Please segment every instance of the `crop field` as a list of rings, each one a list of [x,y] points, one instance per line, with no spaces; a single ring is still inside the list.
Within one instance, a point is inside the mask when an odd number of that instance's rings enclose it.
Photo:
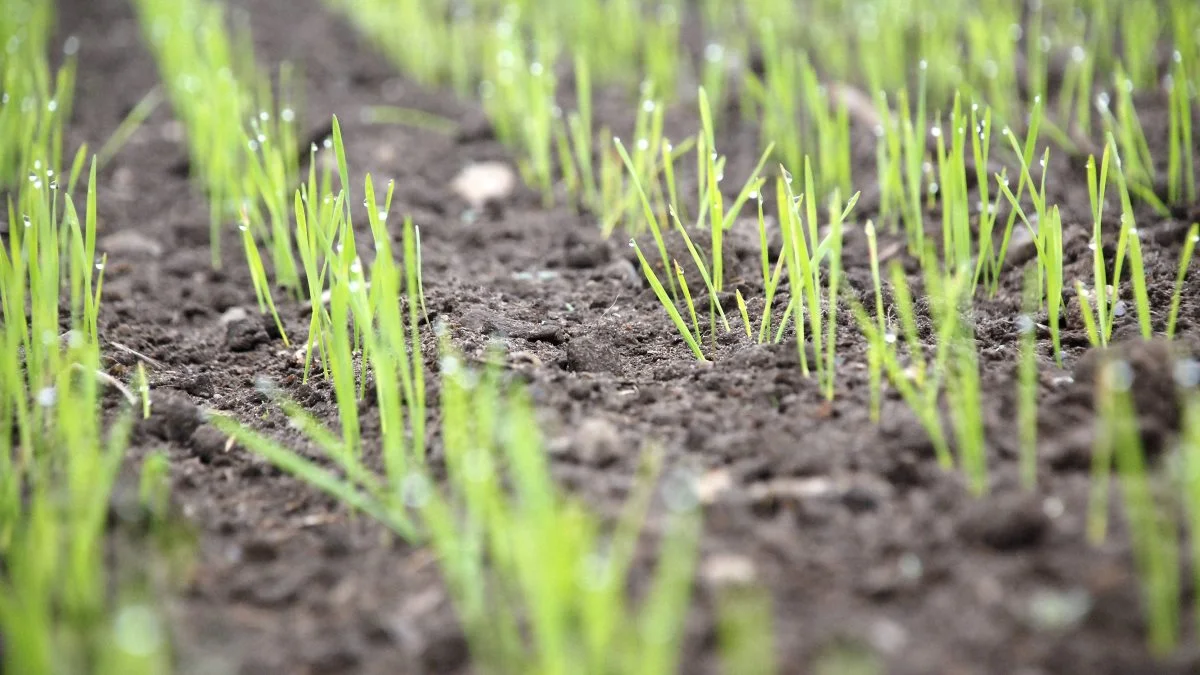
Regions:
[[[40,674],[823,675],[1200,673],[1200,280],[1192,257],[1200,237],[1200,4],[1193,0],[0,0],[0,674]]]

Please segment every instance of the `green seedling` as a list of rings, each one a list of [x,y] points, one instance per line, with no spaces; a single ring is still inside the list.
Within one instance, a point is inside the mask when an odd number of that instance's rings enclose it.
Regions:
[[[807,376],[809,370],[805,341],[804,314],[808,316],[808,327],[816,358],[817,378],[827,399],[833,399],[836,376],[836,315],[841,277],[842,226],[858,199],[857,192],[844,207],[836,193],[829,203],[829,226],[825,238],[818,238],[817,212],[815,203],[805,195],[814,194],[811,166],[806,160],[804,178],[805,192],[797,196],[791,186],[792,177],[784,170],[783,182],[786,199],[780,206],[781,229],[783,236],[783,253],[792,295],[803,297],[792,304],[793,320],[797,333],[797,345],[802,369]],[[822,260],[827,262],[828,274],[823,277],[821,270]],[[826,293],[824,310],[822,306],[822,292]]]
[[[1184,282],[1188,274],[1195,246],[1200,240],[1200,224],[1193,224],[1188,230],[1181,254],[1165,333],[1168,339],[1174,338],[1181,300]]]
[[[1104,364],[1096,388],[1098,433],[1093,466],[1093,490],[1089,522],[1089,533],[1093,541],[1102,541],[1105,535],[1107,508],[1107,488],[1114,462],[1133,543],[1135,565],[1141,581],[1150,649],[1161,656],[1169,653],[1177,643],[1180,629],[1180,590],[1177,527],[1154,497],[1139,430],[1139,422],[1130,391],[1134,380],[1133,372],[1127,361],[1113,360]]]
[[[1023,314],[1016,320],[1019,337],[1019,360],[1017,370],[1017,421],[1020,455],[1020,472],[1022,483],[1029,490],[1036,489],[1037,479],[1038,405],[1038,375],[1036,326],[1031,316],[1037,309],[1039,301],[1031,274],[1027,274]]]
[[[1192,112],[1195,108],[1195,91],[1190,83],[1182,52],[1176,50],[1173,54],[1172,72],[1165,80],[1169,99],[1168,146],[1168,200],[1173,204],[1197,202],[1197,190],[1194,160],[1195,150],[1193,140]]]
[[[883,361],[883,353],[886,349],[887,328],[883,302],[882,283],[880,275],[879,257],[876,230],[872,221],[868,221],[865,227],[865,233],[867,238],[874,300],[875,322],[868,343],[868,359],[870,398],[870,413],[872,421],[878,422],[881,418]]]
[[[205,0],[166,2],[160,0],[138,0],[134,4],[146,38],[158,64],[168,98],[187,135],[190,173],[209,196],[213,267],[221,266],[220,234],[223,224],[232,219],[249,229],[249,236],[263,239],[271,253],[272,271],[279,286],[300,289],[291,239],[287,206],[299,172],[296,151],[294,95],[289,67],[281,66],[279,79],[280,101],[275,100],[269,80],[257,71],[248,34],[232,35],[226,28],[224,6]],[[136,109],[131,121],[149,111]]]
[[[130,111],[107,141],[102,145],[96,156],[96,160],[100,167],[104,167],[128,142],[163,101],[163,97],[160,88],[156,86],[149,91]]]
[[[771,610],[771,599],[768,593],[763,589],[741,583],[734,582],[718,590],[718,643],[724,672],[748,675],[773,675],[777,670],[774,655],[773,624]]]

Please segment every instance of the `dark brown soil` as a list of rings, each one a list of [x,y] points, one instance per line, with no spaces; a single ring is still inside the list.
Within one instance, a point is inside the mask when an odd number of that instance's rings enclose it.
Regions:
[[[630,486],[640,446],[657,440],[672,464],[726,488],[709,495],[695,609],[689,621],[685,673],[716,673],[712,569],[731,556],[746,557],[773,598],[780,664],[786,673],[819,672],[849,655],[873,654],[892,673],[1200,673],[1200,651],[1191,642],[1170,659],[1153,660],[1143,644],[1144,622],[1124,526],[1117,518],[1108,544],[1090,547],[1084,536],[1092,421],[1089,382],[1092,365],[1077,313],[1066,319],[1067,369],[1055,369],[1043,339],[1040,486],[1031,494],[1017,480],[1012,371],[1021,274],[1010,274],[998,299],[979,302],[976,315],[987,397],[991,495],[972,499],[959,475],[938,470],[928,438],[899,400],[886,400],[882,424],[869,422],[864,348],[849,325],[842,326],[837,398],[829,405],[798,368],[795,343],[758,347],[732,336],[721,343],[712,366],[697,365],[634,266],[624,241],[603,241],[592,218],[564,209],[542,210],[535,195],[519,192],[496,209],[471,220],[447,184],[469,162],[510,157],[487,133],[447,134],[360,122],[363,105],[393,104],[437,113],[478,132],[483,114],[475,105],[407,82],[315,0],[237,0],[249,14],[263,64],[294,60],[307,76],[307,128],[317,131],[338,113],[355,170],[397,180],[396,214],[412,214],[421,228],[429,308],[451,323],[458,347],[477,356],[498,332],[540,409],[560,482],[604,513],[615,511]],[[456,673],[469,671],[467,650],[430,552],[400,543],[383,530],[237,447],[201,420],[204,409],[232,412],[301,450],[308,447],[254,387],[258,377],[270,376],[325,420],[336,420],[330,389],[319,381],[300,384],[301,368],[258,314],[242,261],[231,254],[220,272],[209,268],[207,203],[176,169],[186,157],[179,129],[164,106],[103,172],[100,189],[101,245],[109,253],[102,335],[153,359],[154,416],[139,428],[131,462],[156,449],[170,452],[175,502],[201,537],[196,572],[170,609],[181,673]],[[61,35],[78,35],[82,45],[73,142],[101,143],[158,78],[126,0],[63,0]],[[1132,344],[1145,436],[1155,449],[1166,447],[1178,422],[1166,348]],[[1080,161],[1060,158],[1051,167],[1052,200],[1064,205],[1069,278],[1087,277],[1087,201]],[[1185,220],[1145,218],[1142,223],[1157,323],[1163,324]],[[733,170],[754,162],[753,128],[735,122],[717,139]],[[729,277],[744,277],[746,297],[755,297],[756,237],[732,239]],[[858,229],[848,235],[846,265],[861,288],[866,247]],[[1183,307],[1182,333],[1194,337],[1200,324],[1200,293],[1190,284]],[[298,306],[284,302],[285,326],[298,336],[307,325]],[[600,105],[619,129],[627,101],[615,96]],[[114,346],[111,369],[121,375],[138,357]],[[676,138],[692,131],[690,114],[672,118]],[[1145,117],[1153,137],[1162,136],[1162,116]]]

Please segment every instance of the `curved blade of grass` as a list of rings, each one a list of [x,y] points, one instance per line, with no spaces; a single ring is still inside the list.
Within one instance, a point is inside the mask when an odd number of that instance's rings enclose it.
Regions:
[[[634,249],[641,264],[643,272],[655,293],[697,359],[701,361],[706,361],[700,346],[673,302],[652,268],[641,251],[635,240],[631,240],[630,244]]]

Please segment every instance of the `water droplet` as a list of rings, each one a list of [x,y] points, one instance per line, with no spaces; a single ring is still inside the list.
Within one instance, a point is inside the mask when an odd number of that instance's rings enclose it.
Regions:
[[[924,71],[928,69],[928,63],[925,59],[921,59],[918,64],[920,70]]]
[[[1129,391],[1132,385],[1134,374],[1132,369],[1129,363],[1123,360],[1112,361],[1108,366],[1106,373],[1108,383],[1113,390],[1122,392]]]
[[[431,493],[431,488],[427,479],[422,475],[418,473],[410,473],[402,479],[400,489],[401,495],[405,504],[411,508],[420,508],[428,503]]]
[[[635,240],[631,238],[628,243],[628,245],[632,248],[636,248],[636,244]]]
[[[28,229],[31,225],[31,220],[29,216],[27,215],[22,216],[24,227]]]
[[[281,110],[280,115],[281,120],[288,123],[295,121],[295,113],[293,109],[289,108],[285,108]]]
[[[544,69],[543,65],[539,62],[533,62],[530,66],[530,73],[535,77],[540,77],[544,73]]]
[[[919,557],[910,552],[903,555],[898,562],[898,569],[902,577],[908,580],[913,581],[917,580],[923,575],[923,566]]]
[[[935,126],[930,129],[931,135],[935,138],[940,138],[942,134],[942,131],[940,127]]]
[[[1035,327],[1035,324],[1032,318],[1025,314],[1022,314],[1017,317],[1016,322],[1017,331],[1023,334],[1027,334],[1032,333]]]
[[[46,408],[52,407],[56,403],[57,397],[57,390],[53,387],[44,387],[37,392],[36,401],[41,407]]]
[[[687,512],[692,510],[696,507],[698,500],[695,490],[695,478],[690,471],[677,468],[671,471],[663,480],[662,492],[663,500],[669,510],[676,512]]]
[[[642,138],[637,141],[636,146],[638,150],[643,152],[648,150],[650,145],[648,139]]]
[[[883,337],[885,344],[895,344],[898,338],[896,334],[891,332],[886,332]]]
[[[65,55],[70,56],[77,54],[80,47],[80,41],[77,37],[72,35],[67,38],[64,43],[63,51]]]
[[[656,105],[654,101],[650,100],[645,100],[642,105],[643,112],[651,113],[656,109]]]
[[[1173,377],[1176,383],[1181,387],[1189,389],[1196,388],[1200,383],[1200,361],[1191,358],[1179,360],[1174,364],[1173,373]]]
[[[707,61],[715,63],[716,62],[720,62],[724,57],[724,48],[719,44],[711,43],[706,46],[704,54]]]
[[[332,139],[327,137],[323,141],[323,147],[326,149],[333,149],[333,143]]]
[[[1074,62],[1079,63],[1083,62],[1086,57],[1086,53],[1082,46],[1076,44],[1071,50],[1071,58]]]
[[[785,168],[781,168],[782,176],[787,184],[791,184],[793,181],[793,177],[791,173]]]

